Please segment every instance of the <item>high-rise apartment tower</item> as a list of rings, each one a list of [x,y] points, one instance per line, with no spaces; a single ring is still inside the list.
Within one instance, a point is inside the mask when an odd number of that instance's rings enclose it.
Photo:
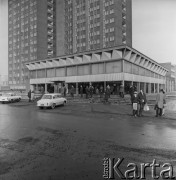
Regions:
[[[63,51],[58,51],[58,55],[70,54],[93,50],[100,49],[122,45],[132,46],[132,13],[131,0],[58,0],[60,4],[65,7],[58,11],[58,22],[65,22],[58,29],[58,34],[62,34],[65,33],[62,39],[58,40],[58,48]]]
[[[8,0],[8,21],[9,26],[8,29],[8,49],[9,59],[8,63],[9,84],[11,87],[11,89],[25,89],[28,82],[29,77],[29,73],[24,63],[29,61],[33,61],[46,58],[51,58],[56,56],[56,48],[55,33],[56,29],[55,26],[56,22],[55,15],[56,7],[55,0]]]

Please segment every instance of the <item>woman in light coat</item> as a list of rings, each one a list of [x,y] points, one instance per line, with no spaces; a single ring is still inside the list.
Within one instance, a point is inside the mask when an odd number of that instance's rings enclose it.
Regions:
[[[159,93],[157,94],[156,101],[156,117],[161,116],[162,116],[162,112],[165,100],[165,94],[163,94],[163,90],[161,89]]]

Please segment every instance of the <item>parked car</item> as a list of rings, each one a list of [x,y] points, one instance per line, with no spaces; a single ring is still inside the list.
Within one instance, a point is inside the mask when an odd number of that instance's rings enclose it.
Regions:
[[[21,100],[21,96],[19,96],[14,93],[4,93],[4,95],[3,93],[1,97],[0,95],[0,102],[4,103],[8,102],[12,103],[10,102],[19,102]]]
[[[61,94],[52,93],[50,94],[44,94],[40,100],[38,101],[37,102],[37,106],[41,109],[43,109],[45,107],[51,107],[53,110],[56,106],[60,105],[64,105],[68,102],[67,101],[63,96],[62,98]]]

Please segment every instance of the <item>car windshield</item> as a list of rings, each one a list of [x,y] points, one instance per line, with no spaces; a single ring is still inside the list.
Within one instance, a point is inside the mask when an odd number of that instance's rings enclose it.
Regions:
[[[52,99],[52,95],[43,95],[42,99]]]

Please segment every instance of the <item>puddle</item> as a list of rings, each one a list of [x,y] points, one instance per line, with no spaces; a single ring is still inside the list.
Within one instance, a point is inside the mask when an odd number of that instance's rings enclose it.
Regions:
[[[26,137],[18,139],[18,141],[19,143],[28,144],[28,143],[33,144],[33,145],[39,141],[39,139],[31,137]]]

